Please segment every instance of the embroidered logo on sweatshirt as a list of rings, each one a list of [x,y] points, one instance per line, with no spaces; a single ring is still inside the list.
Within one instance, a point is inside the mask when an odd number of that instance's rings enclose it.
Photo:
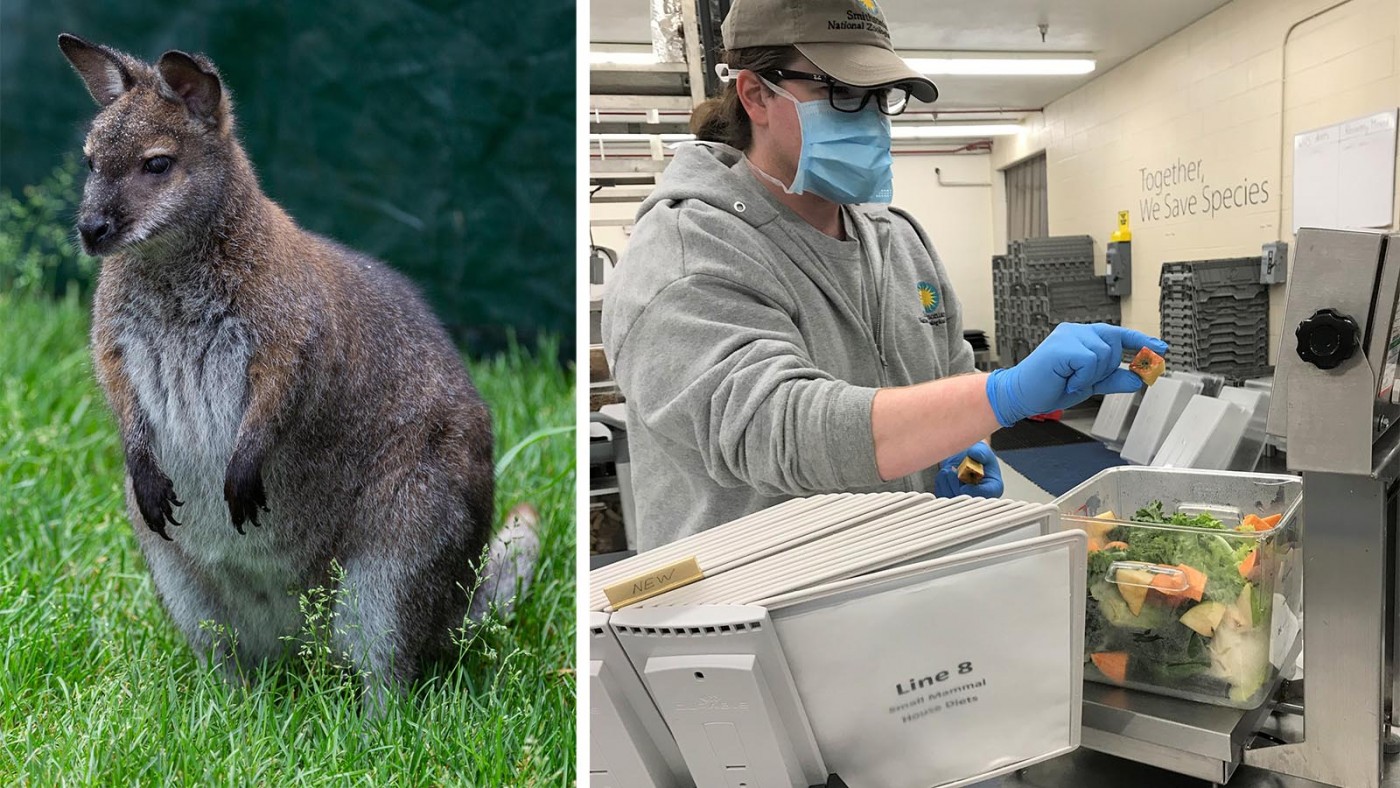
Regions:
[[[919,321],[934,327],[942,325],[948,320],[945,314],[937,314],[942,304],[942,299],[937,287],[927,282],[919,281],[917,287],[923,314]]]
[[[941,300],[938,290],[932,285],[926,282],[920,281],[917,286],[923,311],[925,315],[931,314],[937,311]]]

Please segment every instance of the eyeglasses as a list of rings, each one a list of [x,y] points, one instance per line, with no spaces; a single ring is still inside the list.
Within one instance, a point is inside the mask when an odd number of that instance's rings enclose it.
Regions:
[[[857,113],[863,110],[873,96],[880,112],[889,116],[900,115],[907,107],[910,94],[908,89],[901,86],[885,87],[870,89],[851,86],[840,82],[828,75],[781,69],[773,69],[762,72],[762,76],[771,80],[801,80],[818,82],[827,85],[829,102],[834,109],[847,113]]]

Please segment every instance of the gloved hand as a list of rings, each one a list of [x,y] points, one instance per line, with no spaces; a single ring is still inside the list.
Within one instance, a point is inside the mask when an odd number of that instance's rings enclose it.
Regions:
[[[963,495],[986,498],[1000,498],[1004,491],[1004,487],[999,462],[995,455],[985,442],[978,442],[964,452],[959,453],[941,462],[935,481],[935,494],[940,497],[952,497]],[[958,479],[958,467],[967,456],[984,466],[984,480],[977,484],[965,484]]]
[[[1142,380],[1132,372],[1119,368],[1124,350],[1135,352],[1146,346],[1159,354],[1166,353],[1167,343],[1136,331],[1106,324],[1078,324],[1062,323],[1021,363],[1012,368],[994,371],[988,378],[987,391],[993,412],[1001,426],[1007,427],[1028,416],[1071,407],[1094,394],[1129,393],[1139,390],[1143,385]]]

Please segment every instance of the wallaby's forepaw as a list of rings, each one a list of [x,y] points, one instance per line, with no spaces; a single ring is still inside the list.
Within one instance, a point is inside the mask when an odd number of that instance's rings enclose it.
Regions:
[[[184,504],[176,496],[172,480],[159,469],[153,460],[130,464],[129,471],[131,475],[133,490],[138,508],[149,529],[168,541],[173,541],[164,528],[167,521],[177,526],[181,524],[173,517],[173,506],[180,506]]]
[[[245,534],[243,523],[249,520],[255,527],[260,526],[257,518],[259,509],[264,512],[268,511],[261,473],[261,460],[236,452],[227,467],[224,488],[224,495],[235,528],[241,534]]]

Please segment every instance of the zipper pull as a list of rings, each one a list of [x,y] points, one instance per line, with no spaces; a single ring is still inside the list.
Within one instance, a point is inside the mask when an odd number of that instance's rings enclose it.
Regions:
[[[880,362],[883,368],[888,369],[888,365],[883,347],[877,341],[876,345]]]

